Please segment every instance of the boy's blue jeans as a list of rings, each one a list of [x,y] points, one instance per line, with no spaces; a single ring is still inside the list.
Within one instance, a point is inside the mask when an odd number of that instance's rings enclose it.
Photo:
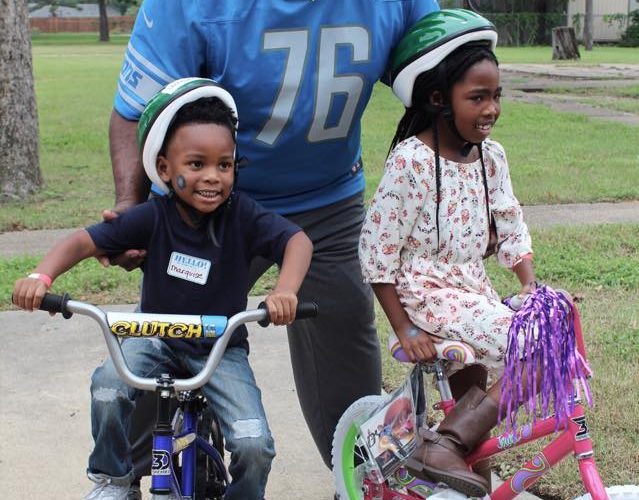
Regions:
[[[226,493],[225,499],[263,499],[268,475],[275,455],[274,444],[261,400],[261,393],[255,381],[246,350],[240,347],[232,347],[227,350],[212,377],[202,390],[220,423],[225,441],[225,446],[231,455],[229,469],[232,479],[232,483]],[[120,380],[110,359],[96,369],[92,377],[91,393],[92,397],[91,407],[92,429],[95,447],[89,458],[89,472],[103,474],[112,478],[114,484],[128,485],[133,479],[133,474],[128,435],[130,420],[136,399],[144,392],[130,387]],[[201,370],[206,357],[176,351],[159,339],[128,338],[122,344],[124,356],[132,372],[142,377],[154,377],[165,373],[174,374],[186,371],[192,374]]]

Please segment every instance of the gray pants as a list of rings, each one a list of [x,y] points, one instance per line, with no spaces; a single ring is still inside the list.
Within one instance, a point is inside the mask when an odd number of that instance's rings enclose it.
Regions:
[[[319,307],[319,314],[317,318],[296,322],[288,328],[288,339],[296,388],[303,414],[318,449],[327,467],[331,468],[331,456],[333,432],[341,415],[351,403],[362,396],[381,393],[381,361],[379,344],[374,323],[373,293],[370,287],[363,283],[358,257],[358,241],[364,215],[363,194],[319,209],[287,217],[302,228],[314,243],[314,253],[310,268],[298,295],[300,301],[315,301]],[[149,416],[154,414],[154,395],[150,393],[138,401],[134,414],[130,437],[136,476],[147,475],[150,452],[150,435]],[[251,269],[251,285],[273,264],[263,259],[255,259]]]
[[[379,343],[375,328],[372,288],[363,283],[358,257],[358,242],[364,215],[363,194],[313,211],[287,217],[302,228],[313,242],[314,250],[311,266],[298,295],[300,301],[314,300],[319,306],[319,315],[315,319],[296,322],[288,327],[288,340],[296,388],[303,414],[312,435],[326,465],[330,468],[333,432],[341,415],[354,400],[366,395],[381,394],[381,363]],[[251,275],[255,281],[272,263],[259,259],[252,264]]]

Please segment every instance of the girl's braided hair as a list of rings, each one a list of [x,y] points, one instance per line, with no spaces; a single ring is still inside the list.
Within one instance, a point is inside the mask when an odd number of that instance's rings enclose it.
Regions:
[[[436,169],[435,173],[436,193],[436,212],[435,217],[437,232],[437,254],[440,250],[439,223],[440,186],[441,182],[439,151],[439,136],[437,124],[437,115],[442,114],[453,131],[459,135],[454,122],[453,111],[451,105],[451,89],[466,73],[470,67],[484,60],[489,60],[498,65],[498,61],[489,44],[484,41],[466,43],[452,52],[435,67],[419,75],[415,81],[412,97],[412,106],[406,109],[404,114],[399,123],[389,149],[389,154],[398,143],[433,126],[433,135]],[[492,218],[490,212],[486,174],[481,146],[477,144],[482,168],[483,180],[488,216],[489,230],[492,230]],[[430,101],[431,94],[437,91],[441,93],[444,105],[433,105]],[[488,248],[486,255],[494,249]]]

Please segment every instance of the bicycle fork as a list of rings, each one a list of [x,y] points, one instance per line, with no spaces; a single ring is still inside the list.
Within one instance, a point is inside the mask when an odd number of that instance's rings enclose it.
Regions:
[[[172,492],[172,488],[177,486],[172,465],[173,439],[173,431],[171,423],[171,416],[170,399],[173,392],[173,380],[168,374],[163,374],[158,378],[157,397],[157,411],[156,426],[153,432],[153,443],[151,473],[151,486],[150,491],[153,496],[168,497]],[[176,494],[180,495],[179,490]]]

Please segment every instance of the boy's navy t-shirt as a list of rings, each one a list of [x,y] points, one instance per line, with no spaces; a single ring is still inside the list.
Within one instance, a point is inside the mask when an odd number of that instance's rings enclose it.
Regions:
[[[97,224],[87,228],[95,245],[107,253],[121,253],[128,249],[144,249],[148,251],[143,266],[144,275],[141,297],[141,311],[158,313],[231,316],[246,309],[248,292],[250,261],[259,255],[281,265],[287,241],[301,229],[282,217],[265,209],[246,195],[238,192],[231,195],[231,202],[220,219],[219,246],[215,246],[208,235],[206,227],[196,229],[186,224],[179,215],[175,199],[167,196],[157,197],[133,208],[111,221]],[[171,339],[166,341],[175,347],[199,354],[207,354],[215,340],[211,339],[186,340]],[[248,348],[247,331],[243,326],[235,331],[228,345]]]

